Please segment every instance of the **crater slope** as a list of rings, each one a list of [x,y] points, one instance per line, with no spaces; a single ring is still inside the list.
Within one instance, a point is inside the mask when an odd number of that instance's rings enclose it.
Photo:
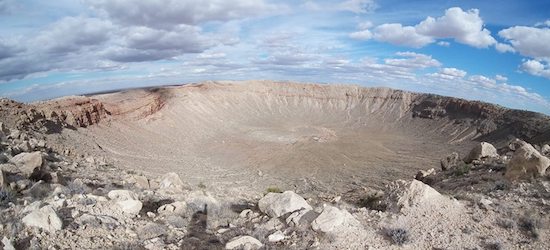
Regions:
[[[516,137],[535,143],[546,142],[550,137],[550,119],[546,116],[531,112],[512,110],[489,104],[433,95],[413,93],[385,88],[368,88],[346,85],[328,85],[259,81],[242,82],[207,82],[196,84],[124,91],[80,97],[70,97],[34,104],[47,116],[57,116],[78,130],[66,130],[52,137],[75,151],[104,156],[126,167],[155,174],[176,172],[189,183],[216,186],[220,189],[245,187],[249,190],[264,190],[268,187],[292,188],[302,193],[319,192],[339,193],[350,189],[357,184],[381,187],[386,181],[411,177],[420,169],[427,169],[438,166],[440,157],[454,151],[464,155],[476,141],[489,141],[498,146]]]

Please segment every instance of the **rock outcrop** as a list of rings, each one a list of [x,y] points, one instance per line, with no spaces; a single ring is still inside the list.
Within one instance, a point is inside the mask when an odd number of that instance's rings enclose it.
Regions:
[[[524,142],[520,142],[508,164],[507,169],[505,175],[508,179],[514,180],[521,179],[528,179],[533,177],[537,177],[544,176],[548,167],[550,166],[550,159],[544,156],[540,153],[530,144]]]
[[[276,218],[288,213],[303,209],[311,210],[312,208],[303,198],[292,191],[286,191],[282,193],[269,193],[262,198],[258,203],[258,206],[261,211],[267,214],[271,217],[275,217]]]

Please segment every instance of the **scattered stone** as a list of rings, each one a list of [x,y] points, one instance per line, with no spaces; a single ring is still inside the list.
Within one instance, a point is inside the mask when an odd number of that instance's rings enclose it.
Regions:
[[[483,209],[484,208],[485,210],[489,210],[490,209],[490,205],[494,204],[493,203],[491,200],[484,198],[482,198],[479,203]]]
[[[280,231],[276,231],[276,232],[268,236],[268,241],[273,243],[275,242],[279,242],[285,239],[285,235]]]
[[[481,160],[487,158],[494,157],[498,157],[497,149],[491,144],[486,142],[482,142],[472,149],[468,155],[464,160],[464,162],[469,163],[470,163],[475,160]]]
[[[87,225],[95,227],[99,227],[102,226],[107,228],[108,229],[112,229],[120,225],[120,224],[115,218],[105,215],[100,215],[82,214],[81,216],[74,220],[76,221],[74,222],[80,225]]]
[[[29,177],[38,169],[40,169],[43,163],[43,157],[41,152],[34,152],[32,153],[21,153],[13,157],[10,161],[12,163],[16,165],[19,169],[19,170],[24,176]]]
[[[540,154],[531,144],[525,143],[521,143],[520,147],[516,149],[511,159],[508,164],[505,175],[508,179],[512,180],[523,179],[528,179],[533,177],[537,177],[544,176],[547,168],[550,166],[550,159]]]
[[[298,210],[303,209],[311,210],[312,208],[303,198],[292,191],[286,191],[283,193],[269,193],[262,198],[258,203],[258,206],[261,211],[271,217],[279,217],[285,214],[293,212]]]
[[[130,200],[137,200],[138,197],[137,196],[134,192],[127,190],[112,190],[107,195],[110,199],[119,201]]]
[[[459,154],[455,152],[453,152],[444,158],[440,160],[441,168],[444,171],[452,169],[458,166],[463,161],[461,160],[460,159]]]
[[[543,145],[541,149],[541,153],[544,155],[546,155],[550,154],[550,145],[546,144],[544,145]]]
[[[45,230],[49,232],[54,232],[62,228],[62,222],[61,220],[51,206],[45,206],[41,208],[33,211],[24,217],[22,221],[25,225],[33,227],[37,227]]]
[[[425,171],[426,170],[421,170],[416,174],[415,179],[418,180],[422,180],[428,176],[431,175],[435,174],[435,169],[433,168],[430,169]]]
[[[167,230],[165,226],[153,222],[148,222],[145,226],[139,227],[137,231],[138,235],[141,240],[145,240],[155,238],[160,236],[166,234]]]
[[[287,217],[286,221],[287,225],[292,226],[296,226],[309,225],[312,221],[316,219],[318,215],[315,211],[311,210],[303,209],[294,212]]]
[[[356,226],[360,224],[349,212],[345,210],[341,210],[335,207],[329,205],[325,205],[323,211],[312,223],[312,229],[316,231],[321,232],[327,233],[342,228],[348,228],[351,226]]]
[[[258,249],[262,247],[263,245],[261,242],[253,237],[249,236],[239,236],[230,240],[225,246],[226,249]]]
[[[134,185],[138,188],[145,189],[149,189],[150,187],[149,181],[146,176],[141,176],[135,175],[137,176],[132,176],[130,180],[130,183],[134,183]]]

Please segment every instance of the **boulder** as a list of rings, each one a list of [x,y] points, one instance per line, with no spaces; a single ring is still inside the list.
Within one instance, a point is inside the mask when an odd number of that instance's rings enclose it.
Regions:
[[[285,239],[285,235],[280,231],[276,231],[276,232],[268,236],[268,241],[274,243],[272,242],[277,242],[281,241]]]
[[[49,232],[54,232],[62,228],[62,222],[52,207],[48,205],[41,208],[33,211],[24,217],[23,217],[22,221],[26,226],[37,227]]]
[[[32,153],[21,153],[13,157],[10,161],[12,163],[16,165],[21,173],[26,177],[30,177],[36,170],[40,170],[42,166],[43,162],[43,156],[41,152],[34,152]]]
[[[184,214],[186,211],[187,207],[187,203],[183,201],[179,201],[181,202],[175,202],[168,204],[163,205],[158,208],[157,210],[158,214],[165,214],[163,215],[171,214],[175,214],[184,215]]]
[[[458,153],[454,152],[443,158],[440,162],[441,168],[443,171],[455,168],[456,166],[460,165],[461,161]]]
[[[457,208],[461,205],[456,201],[448,197],[441,194],[431,187],[420,181],[415,180],[409,181],[399,180],[389,184],[386,188],[387,192],[385,202],[387,205],[387,209],[394,212],[403,212],[404,210],[415,209],[426,211],[437,210],[443,211],[447,209]]]
[[[286,191],[283,193],[269,193],[262,198],[258,203],[258,206],[261,211],[271,217],[279,217],[285,214],[293,212],[299,210],[304,209],[311,210],[312,208],[303,198],[292,191]]]
[[[549,155],[550,153],[550,145],[546,144],[542,146],[541,149],[541,153],[544,155]]]
[[[163,176],[159,186],[160,189],[168,189],[172,188],[177,189],[181,189],[184,185],[183,181],[180,178],[178,174],[171,172],[172,173],[168,173]]]
[[[319,215],[312,210],[303,209],[294,212],[287,217],[286,221],[287,225],[292,226],[297,226],[308,225]]]
[[[123,201],[117,201],[116,203],[124,213],[135,215],[139,214],[143,206],[142,202],[137,200],[125,200]]]
[[[226,249],[258,249],[262,247],[263,245],[261,242],[253,237],[249,236],[239,236],[230,240],[225,246]]]
[[[130,183],[132,183],[138,188],[145,189],[149,189],[150,187],[149,180],[144,176],[135,175],[130,178]]]
[[[527,143],[523,143],[520,147],[516,149],[507,167],[505,175],[508,179],[512,180],[523,179],[528,179],[534,177],[544,176],[547,168],[550,166],[550,159],[544,156],[535,149],[532,145]]]
[[[4,236],[1,242],[2,242],[3,248],[5,250],[15,250],[15,248],[12,243],[11,240],[10,240],[5,236]]]
[[[356,227],[361,224],[347,211],[339,209],[335,207],[329,205],[325,205],[323,211],[312,223],[312,229],[318,232],[329,233],[341,229],[347,229],[351,228]]]
[[[486,142],[481,142],[472,149],[468,155],[468,156],[464,158],[464,162],[469,163],[470,163],[475,160],[481,160],[485,158],[496,157],[498,157],[497,149],[491,144]]]
[[[134,192],[127,190],[113,190],[108,193],[108,197],[112,200],[114,200],[116,205],[125,213],[135,215],[139,214],[143,206],[142,202],[138,200],[137,196]]]
[[[432,168],[428,170],[421,170],[415,175],[415,179],[418,180],[422,180],[428,176],[434,174],[435,174],[435,170],[436,169]]]

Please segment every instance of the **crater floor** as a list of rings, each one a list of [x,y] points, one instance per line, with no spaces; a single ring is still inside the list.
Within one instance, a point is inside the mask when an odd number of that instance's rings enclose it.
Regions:
[[[380,187],[389,181],[413,176],[418,170],[438,167],[441,156],[456,151],[463,153],[471,147],[471,128],[445,119],[438,120],[414,118],[412,109],[417,98],[415,94],[383,88],[367,88],[349,86],[256,82],[240,83],[209,83],[149,90],[136,90],[92,96],[102,102],[111,115],[98,124],[76,131],[65,130],[63,136],[69,138],[66,143],[79,142],[73,146],[95,155],[102,154],[126,167],[154,174],[177,172],[186,181],[195,185],[217,186],[221,189],[246,187],[247,190],[261,191],[269,187],[292,188],[306,193],[315,191],[334,193],[344,192],[358,184]]]

